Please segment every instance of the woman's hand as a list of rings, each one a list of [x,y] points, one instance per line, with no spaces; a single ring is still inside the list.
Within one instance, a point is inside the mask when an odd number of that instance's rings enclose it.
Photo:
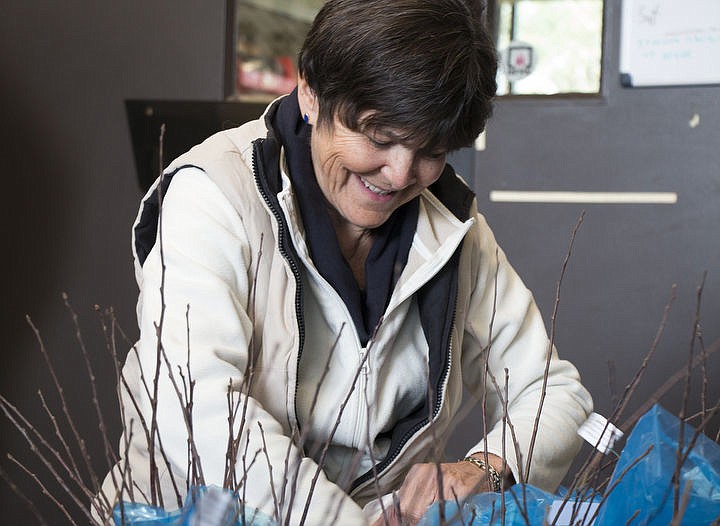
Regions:
[[[387,509],[386,517],[381,516],[372,526],[409,526],[417,524],[430,506],[442,497],[445,501],[454,502],[473,494],[492,490],[492,486],[488,478],[488,473],[469,462],[462,462],[436,464],[430,463],[414,465],[408,473],[398,493],[399,503],[399,510],[395,508]],[[502,462],[497,456],[489,455],[490,462],[501,473]]]

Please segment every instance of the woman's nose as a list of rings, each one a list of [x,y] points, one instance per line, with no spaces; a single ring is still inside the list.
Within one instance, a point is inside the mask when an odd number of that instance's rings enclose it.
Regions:
[[[385,175],[392,187],[392,191],[400,190],[415,183],[415,152],[407,147],[398,144],[393,146],[388,153],[388,157],[385,168]]]

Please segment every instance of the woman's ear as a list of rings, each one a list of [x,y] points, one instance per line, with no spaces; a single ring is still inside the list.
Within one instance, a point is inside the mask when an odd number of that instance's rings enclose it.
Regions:
[[[317,97],[312,89],[302,76],[298,75],[298,100],[301,113],[304,120],[309,124],[313,125],[317,123],[318,115],[318,104]]]

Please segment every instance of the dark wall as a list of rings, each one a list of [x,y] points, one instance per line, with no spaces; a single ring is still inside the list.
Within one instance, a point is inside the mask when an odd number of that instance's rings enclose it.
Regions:
[[[2,215],[4,274],[0,320],[3,336],[0,393],[26,411],[40,429],[51,431],[36,394],[40,387],[57,414],[61,413],[57,395],[25,317],[29,313],[42,335],[60,376],[78,428],[89,438],[94,462],[104,459],[90,389],[70,316],[60,295],[65,290],[80,318],[86,345],[95,363],[102,403],[112,401],[114,376],[93,306],[114,306],[117,318],[132,339],[135,333],[134,308],[137,293],[130,254],[130,229],[141,194],[136,179],[123,101],[127,98],[221,99],[223,92],[225,2],[180,0],[104,2],[74,0],[29,2],[8,0],[0,8],[0,163],[4,185]],[[5,454],[32,459],[20,436],[4,420],[0,426],[0,465],[20,483],[30,478],[18,475]],[[37,524],[4,483],[0,482],[0,521],[4,524]],[[30,484],[23,485],[51,524],[66,524],[67,520]],[[109,406],[109,430],[115,447],[118,436],[115,409]],[[24,460],[50,486],[52,477],[29,460]],[[118,346],[124,353],[128,346],[121,342]]]

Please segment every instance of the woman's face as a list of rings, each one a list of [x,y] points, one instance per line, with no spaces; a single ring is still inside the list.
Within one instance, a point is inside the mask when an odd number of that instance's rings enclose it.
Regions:
[[[438,179],[445,165],[446,153],[409,146],[401,142],[402,130],[384,129],[368,129],[359,132],[348,129],[336,119],[333,123],[314,126],[311,140],[312,160],[318,183],[327,201],[334,209],[341,219],[358,228],[371,229],[382,225],[398,207],[414,198]]]

